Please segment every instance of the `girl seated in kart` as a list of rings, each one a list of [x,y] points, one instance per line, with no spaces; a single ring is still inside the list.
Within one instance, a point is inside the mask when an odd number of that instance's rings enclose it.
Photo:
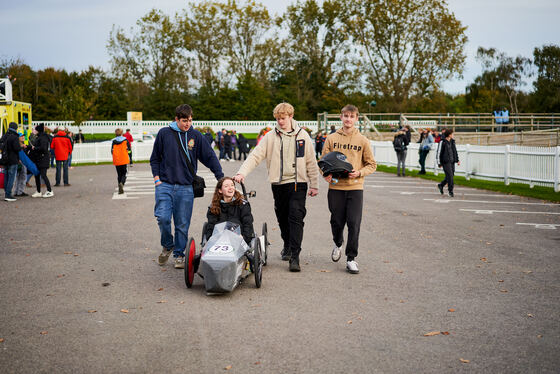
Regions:
[[[208,209],[207,216],[207,222],[205,234],[205,238],[208,239],[212,236],[214,226],[219,223],[228,221],[236,223],[240,225],[242,235],[248,246],[254,236],[253,225],[253,218],[250,205],[243,197],[241,193],[236,190],[234,180],[229,177],[223,177],[217,183],[211,204]]]

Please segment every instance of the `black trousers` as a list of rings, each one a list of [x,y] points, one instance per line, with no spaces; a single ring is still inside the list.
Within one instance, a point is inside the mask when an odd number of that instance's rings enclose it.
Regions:
[[[123,165],[114,166],[116,167],[117,175],[117,181],[119,184],[121,183],[125,184],[126,180],[127,169],[127,165],[125,164]]]
[[[37,192],[41,192],[41,177],[44,182],[48,191],[52,191],[50,182],[47,176],[47,173],[48,167],[44,168],[43,166],[43,168],[39,168],[39,175],[35,175],[36,188]]]
[[[297,183],[297,189],[295,183],[286,183],[288,184],[272,185],[272,190],[274,201],[274,206],[276,215],[279,225],[282,239],[284,243],[284,247],[290,251],[292,258],[298,258],[301,251],[301,245],[303,237],[304,221],[306,214],[306,210],[305,206],[307,190],[307,183]]]
[[[439,184],[443,187],[442,188],[447,184],[449,193],[453,193],[454,184],[453,177],[454,177],[455,165],[454,163],[446,163],[442,165],[445,175],[445,176],[444,180]]]
[[[353,260],[358,254],[359,236],[362,217],[363,199],[363,190],[348,190],[350,191],[328,189],[328,205],[331,216],[330,222],[333,239],[336,246],[341,246],[343,242],[343,232],[345,224],[348,228],[348,238],[345,251],[348,260]]]

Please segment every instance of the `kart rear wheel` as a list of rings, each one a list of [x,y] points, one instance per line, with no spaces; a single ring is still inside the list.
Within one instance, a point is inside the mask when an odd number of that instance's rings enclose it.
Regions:
[[[262,268],[263,264],[262,253],[261,245],[259,240],[255,240],[255,246],[253,251],[254,263],[253,267],[255,278],[255,283],[257,288],[260,288],[262,283]]]
[[[196,251],[196,246],[194,238],[190,237],[187,248],[185,268],[185,281],[187,288],[191,288],[193,283],[195,271],[194,264],[195,257]]]
[[[262,252],[264,253],[264,258],[263,265],[266,266],[267,264],[268,252],[268,248],[270,244],[268,241],[268,235],[267,224],[265,221],[262,226],[262,234],[264,237],[264,248],[262,248]]]

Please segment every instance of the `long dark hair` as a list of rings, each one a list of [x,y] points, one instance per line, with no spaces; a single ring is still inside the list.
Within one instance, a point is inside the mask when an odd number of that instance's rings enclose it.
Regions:
[[[211,204],[210,208],[210,212],[215,215],[219,216],[221,213],[221,207],[220,202],[222,199],[221,190],[223,183],[227,180],[231,180],[235,183],[231,177],[223,177],[217,182]],[[243,197],[239,191],[235,190],[233,198],[235,199],[231,203],[234,205],[239,205],[242,203]]]

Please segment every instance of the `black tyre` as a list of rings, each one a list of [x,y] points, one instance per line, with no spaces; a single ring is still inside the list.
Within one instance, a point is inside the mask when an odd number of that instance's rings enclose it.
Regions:
[[[205,234],[207,227],[208,223],[206,222],[205,222],[202,229],[201,240],[201,248],[204,247],[207,241],[206,236],[205,238]]]
[[[263,265],[266,266],[267,264],[268,253],[268,249],[270,244],[268,240],[268,235],[267,224],[265,221],[262,226],[262,235],[264,236],[264,240],[265,246],[262,250],[264,254],[264,260]]]
[[[193,283],[195,273],[194,264],[196,252],[196,246],[194,238],[190,237],[187,248],[185,268],[185,281],[187,288],[191,288]]]
[[[257,288],[260,288],[262,283],[262,268],[263,264],[262,251],[259,240],[255,240],[255,247],[253,252],[254,262],[253,268],[255,277],[255,283]]]

